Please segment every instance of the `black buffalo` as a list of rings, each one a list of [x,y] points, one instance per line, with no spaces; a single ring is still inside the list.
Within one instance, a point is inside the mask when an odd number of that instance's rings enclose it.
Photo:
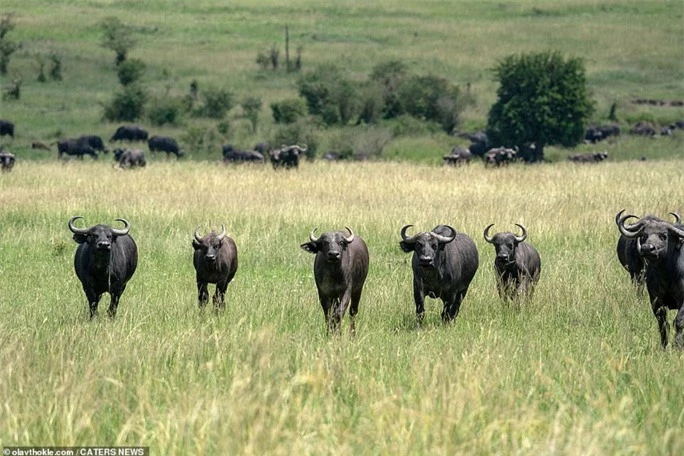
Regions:
[[[348,232],[348,236],[341,231],[327,232],[316,239],[315,235],[316,227],[310,232],[309,242],[301,244],[301,248],[316,255],[314,261],[314,274],[320,302],[325,316],[328,332],[338,332],[347,307],[349,307],[350,325],[351,334],[355,333],[355,318],[357,314],[364,283],[368,273],[369,263],[369,255],[367,247],[363,239],[355,235],[349,227],[345,227]]]
[[[586,129],[584,138],[585,142],[594,144],[608,138],[612,136],[620,136],[620,128],[618,125],[610,124],[608,125],[603,125],[591,126]]]
[[[505,300],[514,300],[519,297],[531,297],[535,286],[539,279],[541,268],[541,262],[539,253],[530,243],[526,242],[528,233],[524,225],[516,224],[522,231],[520,237],[510,232],[501,232],[490,236],[489,231],[494,224],[490,224],[484,229],[483,236],[486,241],[494,246],[496,254],[494,264],[497,277],[497,287],[500,297]]]
[[[110,142],[117,141],[123,141],[125,140],[130,142],[137,141],[146,141],[149,135],[148,132],[141,127],[136,125],[126,125],[118,127],[114,135],[110,138]]]
[[[228,285],[234,277],[238,268],[238,261],[237,248],[234,240],[226,235],[225,225],[222,225],[222,230],[219,234],[213,231],[201,238],[199,234],[199,227],[195,230],[192,245],[194,249],[193,263],[196,273],[196,279],[198,290],[198,304],[201,309],[209,302],[208,283],[216,284],[213,302],[215,309],[222,309],[225,305],[225,295]]]
[[[623,234],[621,234],[618,240],[616,251],[619,262],[629,274],[634,285],[640,288],[644,285],[645,279],[645,270],[646,268],[645,261],[639,253],[637,247],[637,239],[628,237]],[[663,222],[660,218],[649,214],[639,219],[642,225],[654,222]],[[675,224],[679,224],[681,220],[680,216],[674,212],[669,212],[674,218]],[[621,217],[624,211],[621,211],[616,214],[615,221],[619,228]]]
[[[473,154],[467,149],[462,148],[458,147],[454,147],[449,154],[443,156],[444,164],[460,166],[464,164],[469,164],[473,156]]]
[[[0,120],[0,137],[4,136],[6,135],[12,137],[10,138],[14,138],[14,132],[15,128],[13,123],[9,121],[5,120]]]
[[[119,163],[119,167],[123,169],[139,167],[146,167],[146,159],[143,151],[138,149],[132,149],[130,150],[126,149],[118,148],[114,150],[114,160]]]
[[[69,220],[68,227],[73,233],[73,238],[79,245],[76,251],[74,262],[76,274],[80,280],[88,301],[91,319],[97,314],[97,307],[103,292],[109,292],[111,299],[108,313],[111,318],[115,318],[120,298],[137,267],[138,255],[136,243],[129,234],[130,228],[129,222],[123,219],[116,219],[124,224],[124,229],[116,229],[106,225],[97,225],[84,229],[75,227],[74,221],[83,217],[75,216]]]
[[[402,240],[399,245],[404,252],[413,252],[412,264],[413,276],[413,289],[417,320],[419,327],[422,322],[424,315],[424,300],[426,295],[434,299],[439,298],[443,301],[444,306],[441,315],[444,322],[451,322],[457,317],[461,305],[479,265],[478,253],[474,242],[469,236],[458,232],[448,225],[439,225],[430,232],[422,232],[409,237],[406,234],[407,229],[413,225],[406,225],[401,230]]]
[[[151,152],[158,152],[156,151],[166,152],[168,158],[170,154],[174,154],[179,158],[184,156],[184,152],[180,148],[177,142],[174,138],[163,136],[152,136],[148,141],[148,147]]]
[[[604,152],[583,153],[579,154],[573,154],[568,157],[569,160],[576,163],[598,163],[607,159],[608,157],[608,153],[604,151]]]
[[[7,172],[11,171],[15,163],[15,155],[7,151],[0,149],[0,171]]]
[[[512,162],[516,160],[518,155],[517,150],[503,147],[493,148],[486,152],[483,157],[485,165],[485,167],[492,166],[498,167],[507,165]]]
[[[87,139],[80,138],[60,140],[57,144],[58,152],[58,158],[61,159],[64,154],[78,157],[76,158],[82,159],[84,155],[90,155],[95,159],[99,158],[97,152],[90,144]]]
[[[297,145],[288,146],[284,145],[281,148],[272,150],[269,153],[271,163],[274,169],[283,168],[289,169],[292,168],[298,168],[299,165],[300,155],[307,151],[307,146],[305,145],[301,147]]]
[[[100,136],[94,135],[84,135],[79,138],[79,140],[84,141],[94,149],[94,150],[99,151],[104,153],[108,153],[108,151],[105,147],[104,143]]]
[[[676,225],[662,221],[652,221],[645,224],[634,215],[620,215],[625,211],[621,211],[618,221],[618,227],[621,233],[628,238],[637,240],[637,251],[646,263],[645,281],[653,313],[657,320],[659,329],[662,348],[667,348],[669,326],[667,319],[667,310],[673,310],[678,311],[674,321],[675,336],[674,340],[677,347],[684,350],[684,225]],[[633,218],[638,220],[633,224],[625,227],[625,222]]]
[[[244,151],[236,149],[233,145],[227,144],[222,147],[222,154],[224,162],[253,162],[260,163],[264,162],[264,156],[259,152],[255,150],[250,150]]]

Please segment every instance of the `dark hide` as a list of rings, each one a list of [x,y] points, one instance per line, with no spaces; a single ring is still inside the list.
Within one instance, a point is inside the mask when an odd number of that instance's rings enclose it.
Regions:
[[[166,152],[168,158],[168,154],[175,154],[179,158],[183,156],[184,152],[180,150],[179,146],[176,140],[170,137],[160,136],[152,136],[148,141],[148,147],[151,152],[158,152],[156,151]]]
[[[120,168],[124,169],[128,169],[138,167],[146,167],[146,159],[143,151],[138,149],[127,150],[119,148],[114,150],[114,160],[119,163]]]
[[[127,141],[131,142],[136,141],[147,141],[149,135],[147,131],[140,127],[136,125],[125,125],[119,127],[116,131],[114,135],[110,138],[110,142],[117,141]]]
[[[208,303],[209,296],[208,287],[209,283],[217,285],[213,297],[213,304],[216,310],[225,308],[225,295],[228,285],[234,277],[238,268],[238,261],[237,248],[233,239],[225,235],[225,228],[223,225],[221,233],[212,232],[201,238],[196,229],[192,245],[194,250],[193,263],[196,273],[196,280],[198,291],[198,304],[201,309]]]
[[[4,136],[6,135],[11,137],[14,138],[14,132],[15,128],[13,123],[9,121],[5,120],[0,120],[0,137]]]
[[[98,157],[97,151],[90,145],[86,139],[82,138],[77,138],[73,139],[60,140],[57,144],[58,152],[58,158],[61,159],[64,154],[77,157],[82,160],[84,155],[90,155],[96,160]]]

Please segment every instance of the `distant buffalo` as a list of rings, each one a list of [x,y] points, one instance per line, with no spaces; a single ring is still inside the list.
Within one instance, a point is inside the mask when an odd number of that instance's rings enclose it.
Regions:
[[[503,147],[493,148],[486,152],[483,157],[485,165],[485,167],[493,166],[496,167],[504,166],[515,161],[518,157],[517,150]]]
[[[298,168],[300,157],[300,155],[307,151],[307,144],[301,147],[297,145],[286,146],[282,144],[281,148],[271,150],[269,154],[271,163],[274,169],[283,168],[289,169],[292,168]]]
[[[584,140],[588,143],[594,144],[601,141],[606,139],[612,136],[620,136],[620,128],[618,125],[610,124],[608,125],[601,125],[588,127],[585,132]]]
[[[458,232],[448,225],[439,225],[430,232],[422,232],[409,237],[405,232],[413,225],[406,225],[401,230],[401,238],[400,247],[405,252],[413,252],[412,264],[413,276],[413,290],[418,326],[422,323],[424,315],[424,298],[428,296],[435,299],[439,298],[443,301],[442,320],[446,323],[452,322],[457,317],[463,300],[467,293],[470,284],[478,268],[479,262],[478,253],[474,242],[469,236]]]
[[[32,149],[48,150],[49,152],[51,146],[41,141],[35,140],[37,141],[32,141],[31,146]]]
[[[255,150],[250,150],[244,151],[236,149],[232,144],[227,144],[222,147],[222,154],[224,162],[251,162],[260,163],[264,162],[264,156],[259,152]]]
[[[585,153],[579,154],[573,154],[568,157],[569,160],[576,163],[598,163],[607,159],[608,157],[608,153],[604,151],[604,152]]]
[[[449,154],[443,156],[444,163],[450,165],[460,166],[464,164],[469,164],[473,156],[473,154],[467,149],[459,147],[454,147]]]
[[[110,142],[117,141],[127,141],[131,142],[136,141],[147,141],[149,135],[148,132],[141,127],[136,125],[125,125],[119,127],[114,134],[110,139]]]
[[[0,137],[4,136],[6,135],[12,137],[10,138],[14,138],[14,132],[15,128],[13,123],[9,121],[5,120],[0,120]]]
[[[88,228],[77,228],[73,222],[84,217],[76,216],[69,219],[68,226],[72,233],[74,241],[79,244],[75,256],[74,262],[75,270],[88,300],[91,319],[96,315],[99,302],[103,293],[108,292],[111,298],[108,313],[111,318],[115,318],[120,298],[137,267],[138,255],[136,243],[130,235],[130,223],[124,219],[116,219],[124,224],[124,229],[116,229],[106,225],[98,225]]]
[[[347,307],[349,307],[350,325],[351,334],[355,333],[355,320],[365,280],[368,274],[369,262],[369,255],[367,247],[363,239],[355,235],[351,229],[347,227],[348,235],[340,231],[326,232],[319,237],[315,237],[315,227],[310,234],[308,243],[301,244],[301,248],[308,252],[316,255],[314,261],[314,275],[320,302],[323,310],[329,332],[338,332]]]
[[[132,149],[130,150],[126,149],[118,148],[114,150],[114,160],[119,163],[119,167],[123,169],[128,169],[138,167],[146,167],[146,159],[143,151],[139,149]]]
[[[82,135],[79,139],[86,142],[89,145],[95,150],[105,153],[108,153],[108,151],[105,147],[104,143],[100,136],[92,135]]]
[[[207,304],[209,299],[208,284],[216,284],[213,302],[215,309],[222,309],[225,305],[225,295],[228,285],[234,277],[238,268],[237,248],[234,240],[226,235],[225,225],[223,225],[220,233],[212,232],[201,238],[199,234],[199,227],[195,230],[192,245],[194,249],[193,262],[196,273],[196,280],[198,291],[198,304],[201,309]]]
[[[656,130],[654,126],[649,122],[643,121],[639,121],[631,127],[629,133],[633,135],[649,137],[652,137],[656,135]]]
[[[58,152],[58,158],[62,158],[64,154],[77,157],[77,158],[82,159],[84,155],[90,155],[95,159],[99,158],[97,152],[90,144],[86,138],[80,138],[60,140],[57,144]]]
[[[515,300],[520,297],[531,297],[535,286],[539,279],[541,268],[541,262],[539,253],[530,243],[526,242],[527,236],[527,230],[523,225],[515,224],[523,231],[520,236],[507,232],[496,233],[492,237],[488,232],[494,224],[490,224],[484,229],[483,236],[486,241],[495,247],[495,259],[494,264],[497,276],[497,287],[500,297],[505,300]]]
[[[163,136],[152,136],[148,141],[148,147],[151,152],[158,152],[156,151],[166,152],[168,158],[168,154],[175,154],[179,158],[184,156],[184,152],[180,150],[180,148],[177,142],[174,138]]]
[[[0,171],[7,172],[11,171],[15,163],[15,155],[7,151],[0,149]]]

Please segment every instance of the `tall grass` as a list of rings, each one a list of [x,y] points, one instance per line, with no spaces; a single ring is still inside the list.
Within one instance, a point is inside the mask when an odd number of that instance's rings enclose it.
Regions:
[[[298,172],[275,172],[267,167],[225,167],[207,163],[152,162],[146,169],[123,173],[102,162],[66,163],[22,162],[0,178],[0,421],[0,445],[148,445],[154,454],[681,454],[684,449],[681,350],[661,350],[657,328],[645,295],[636,293],[616,259],[614,214],[622,208],[638,214],[683,211],[684,191],[679,160],[577,166],[569,163],[486,170],[479,166],[454,168],[396,163],[304,164]],[[398,249],[399,229],[410,222],[423,231],[445,222],[473,237],[480,253],[480,266],[455,324],[443,327],[440,318],[441,302],[428,299],[424,329],[416,331],[409,256]],[[127,218],[139,247],[139,267],[122,298],[117,319],[88,321],[86,301],[72,267],[75,245],[65,224],[71,215],[83,215],[89,225]],[[371,256],[370,271],[361,303],[356,336],[327,337],[312,275],[313,257],[299,248],[314,226],[323,231],[346,225],[367,241]],[[542,277],[533,299],[518,307],[502,305],[496,293],[492,249],[480,236],[485,225],[508,231],[515,222],[525,224],[542,257]],[[227,309],[219,316],[197,310],[191,243],[193,229],[223,224],[237,243],[241,267],[227,294]]]

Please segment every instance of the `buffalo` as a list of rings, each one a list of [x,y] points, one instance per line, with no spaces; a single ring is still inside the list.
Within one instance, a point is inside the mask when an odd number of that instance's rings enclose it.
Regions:
[[[406,225],[401,230],[401,238],[400,247],[405,252],[413,252],[412,262],[413,278],[413,290],[418,327],[422,324],[424,316],[424,300],[426,295],[434,299],[439,298],[443,301],[442,320],[446,323],[453,322],[459,313],[460,307],[479,265],[478,253],[475,244],[471,238],[465,234],[458,232],[448,225],[439,225],[430,232],[422,232],[409,237],[406,234],[407,229],[413,225]]]
[[[510,232],[501,232],[489,236],[489,231],[494,224],[490,224],[484,229],[483,236],[486,241],[494,246],[496,255],[494,265],[497,276],[497,287],[500,297],[505,300],[512,300],[521,296],[531,297],[535,286],[539,279],[541,267],[541,262],[539,253],[530,243],[526,242],[528,234],[524,225],[516,224],[523,232],[520,236]]]
[[[5,135],[10,136],[13,140],[14,136],[14,132],[15,128],[13,123],[9,121],[5,120],[0,120],[0,137],[5,136]]]
[[[608,138],[612,136],[620,136],[620,128],[618,125],[610,124],[608,125],[604,125],[592,126],[586,129],[584,138],[585,142],[589,143],[594,144]]]
[[[274,169],[277,169],[282,167],[287,169],[294,168],[298,168],[299,164],[300,155],[307,151],[307,144],[302,147],[295,145],[287,146],[282,144],[281,148],[272,150],[269,153],[271,163]]]
[[[184,156],[184,152],[180,148],[177,142],[174,138],[163,136],[152,136],[148,141],[148,147],[151,152],[158,152],[156,151],[166,152],[168,158],[170,154],[174,154],[179,158]]]
[[[62,158],[63,154],[74,156],[82,160],[84,155],[90,155],[95,159],[99,158],[97,152],[89,143],[87,139],[82,137],[80,138],[61,140],[57,142],[58,154],[58,158]]]
[[[227,144],[222,147],[223,160],[225,163],[232,162],[247,162],[264,163],[264,156],[259,152],[255,150],[251,150],[243,151],[236,149],[232,144]]]
[[[83,135],[78,139],[85,142],[91,147],[95,150],[105,153],[108,153],[108,151],[105,147],[104,143],[100,136],[94,135]]]
[[[48,150],[49,152],[50,148],[50,145],[38,140],[34,140],[36,141],[32,141],[31,146],[32,149]]]
[[[458,147],[454,147],[449,154],[443,156],[444,164],[460,166],[464,164],[469,164],[473,156],[473,155],[469,150],[462,148]]]
[[[129,168],[142,167],[146,167],[146,159],[143,151],[139,149],[132,149],[130,150],[126,149],[118,148],[114,150],[114,160],[119,163],[119,167],[123,169]]]
[[[213,303],[216,310],[223,309],[225,305],[225,295],[228,285],[234,277],[238,268],[238,261],[237,248],[234,240],[226,235],[225,227],[223,224],[220,234],[213,231],[201,238],[199,232],[199,227],[195,230],[192,245],[194,249],[193,263],[196,273],[196,279],[198,290],[198,304],[201,309],[209,302],[208,283],[217,284],[213,298]]]
[[[15,155],[7,151],[0,149],[0,171],[7,172],[11,171],[15,163]]]
[[[310,234],[308,242],[300,245],[302,249],[315,255],[314,264],[314,275],[320,303],[326,320],[328,332],[338,333],[343,317],[349,306],[350,326],[350,333],[355,334],[355,320],[365,280],[368,274],[369,262],[369,255],[367,247],[363,239],[356,235],[349,227],[345,227],[349,235],[339,231],[327,232],[315,238],[315,227]]]
[[[645,280],[645,270],[646,268],[645,261],[639,253],[637,247],[637,239],[628,237],[623,234],[621,234],[618,240],[616,251],[619,262],[629,274],[633,284],[640,289],[643,287]],[[640,218],[640,223],[645,224],[649,224],[653,222],[663,222],[659,218],[649,214]],[[674,218],[676,224],[680,224],[681,220],[680,216],[674,212],[669,212]],[[615,221],[619,228],[621,214],[625,211],[621,211],[616,214]]]
[[[116,229],[107,225],[96,225],[89,228],[77,228],[73,223],[82,216],[74,216],[68,221],[68,226],[72,233],[74,241],[79,244],[75,254],[74,263],[76,274],[80,281],[88,301],[91,319],[97,315],[98,304],[103,293],[108,292],[111,298],[108,314],[113,319],[116,315],[120,298],[137,267],[138,255],[136,243],[129,233],[131,224],[124,219],[116,219],[124,224],[124,229]]]
[[[568,157],[569,160],[576,163],[598,163],[607,159],[608,157],[608,153],[604,151],[602,152],[585,153],[577,154],[573,154]]]
[[[118,127],[114,135],[110,138],[110,142],[117,141],[127,141],[131,142],[136,141],[147,141],[149,135],[148,132],[141,127],[136,125],[125,125]]]
[[[639,255],[644,259],[646,264],[645,280],[653,313],[658,323],[662,348],[667,348],[669,326],[667,319],[667,310],[673,310],[678,311],[674,320],[675,337],[673,342],[679,348],[684,350],[684,225],[678,224],[673,224],[663,221],[652,221],[645,223],[634,215],[622,215],[624,210],[619,213],[617,224],[621,234],[630,239],[636,239],[637,243],[636,247]],[[633,218],[638,220],[634,223],[626,227],[625,222]]]
[[[517,150],[503,147],[493,148],[486,152],[483,157],[485,165],[485,167],[492,166],[498,167],[507,165],[517,159]]]

